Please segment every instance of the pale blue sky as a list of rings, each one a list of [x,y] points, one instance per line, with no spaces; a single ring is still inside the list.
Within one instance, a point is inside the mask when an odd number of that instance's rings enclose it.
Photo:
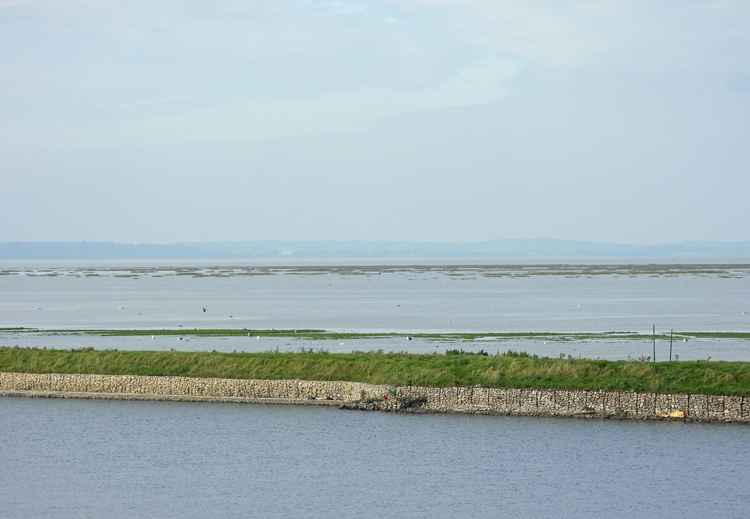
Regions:
[[[745,1],[507,2],[498,0],[286,1],[206,1],[0,0],[0,240],[104,240],[141,241],[307,239],[480,240],[510,237],[543,237],[624,242],[651,242],[690,239],[747,240],[750,184],[750,3]]]

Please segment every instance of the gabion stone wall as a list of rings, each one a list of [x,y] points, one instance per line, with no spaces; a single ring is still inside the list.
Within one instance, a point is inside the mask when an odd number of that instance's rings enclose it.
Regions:
[[[735,396],[520,389],[499,389],[476,387],[435,388],[429,387],[393,387],[352,382],[277,380],[214,379],[181,377],[0,373],[0,394],[6,395],[168,400],[197,400],[329,405],[343,405],[354,408],[422,412],[615,418],[644,420],[673,419],[696,421],[750,423],[750,397]]]

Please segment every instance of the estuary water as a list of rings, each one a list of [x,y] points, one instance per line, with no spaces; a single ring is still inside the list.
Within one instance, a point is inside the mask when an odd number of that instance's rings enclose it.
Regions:
[[[0,398],[0,516],[9,518],[60,519],[155,517],[164,518],[246,517],[367,518],[602,518],[745,518],[750,500],[750,428],[745,426],[508,417],[398,415],[300,407],[152,402],[90,401]]]
[[[202,328],[295,329],[312,328],[349,331],[556,331],[560,332],[605,331],[649,332],[653,323],[659,331],[750,331],[750,265],[737,264],[642,264],[638,265],[506,264],[381,264],[371,261],[365,264],[301,264],[271,265],[249,262],[229,264],[201,263],[99,263],[88,265],[48,263],[0,264],[0,327],[69,328]],[[197,340],[189,337],[83,337],[59,335],[28,335],[0,331],[0,341],[3,345],[140,349],[180,349],[234,351],[294,350],[312,348],[333,351],[371,350],[429,352],[457,348],[489,351],[522,350],[543,355],[568,355],[610,359],[638,358],[652,350],[649,341],[548,342],[544,341],[482,341],[454,343],[402,340],[306,341],[242,337]],[[680,359],[750,360],[750,341],[709,339],[678,344]],[[664,358],[666,345],[659,343],[659,357]]]
[[[339,266],[178,265],[132,266],[106,264],[93,266],[6,266],[0,269],[0,326],[132,328],[164,327],[313,328],[359,330],[587,331],[644,330],[654,323],[663,328],[686,330],[750,330],[750,266],[742,265],[399,265]]]
[[[743,426],[505,417],[396,415],[304,407],[155,402],[89,401],[0,398],[0,517],[40,519],[160,517],[184,519],[210,517],[495,518],[580,517],[746,518],[750,494],[750,428]],[[683,331],[750,331],[750,267],[741,265],[310,265],[121,264],[109,263],[92,265],[48,264],[0,265],[0,326],[51,329],[98,328],[315,328],[352,331],[648,331],[651,324]],[[651,343],[635,341],[432,341],[403,338],[319,341],[246,336],[213,338],[182,336],[106,337],[0,331],[0,344],[21,346],[240,351],[323,349],[330,351],[374,350],[437,352],[455,348],[489,351],[520,350],[538,354],[633,359],[651,350]],[[750,340],[695,340],[674,343],[680,359],[750,360]]]

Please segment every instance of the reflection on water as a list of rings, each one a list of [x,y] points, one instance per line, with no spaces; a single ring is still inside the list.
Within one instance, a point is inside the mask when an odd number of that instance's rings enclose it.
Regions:
[[[0,399],[0,500],[3,517],[68,519],[86,517],[130,518],[291,517],[532,518],[536,517],[702,519],[708,517],[745,518],[750,495],[749,427],[740,426],[505,417],[419,416],[350,412],[329,409],[239,405],[13,399]]]

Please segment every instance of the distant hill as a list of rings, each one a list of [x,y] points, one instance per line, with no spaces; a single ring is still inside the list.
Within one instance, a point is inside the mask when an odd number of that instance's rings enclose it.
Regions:
[[[750,241],[736,242],[707,242],[703,241],[668,243],[655,245],[638,245],[543,239],[501,240],[477,242],[341,241],[260,241],[145,244],[131,244],[111,242],[0,242],[0,259],[58,259],[81,260],[130,259],[274,259],[396,258],[403,259],[456,258],[544,260],[558,258],[571,259],[636,259],[640,258],[667,259],[750,259]]]

